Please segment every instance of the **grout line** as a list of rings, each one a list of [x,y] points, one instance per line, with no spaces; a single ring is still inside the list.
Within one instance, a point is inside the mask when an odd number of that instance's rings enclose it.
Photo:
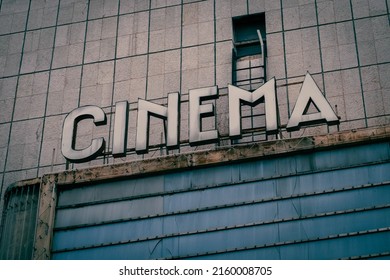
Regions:
[[[9,130],[8,135],[8,140],[6,152],[4,160],[4,166],[2,171],[3,175],[1,180],[0,193],[0,213],[2,213],[3,208],[4,204],[3,195],[4,194],[3,189],[5,188],[4,184],[6,175],[7,164],[9,153],[11,141],[11,135],[13,126],[15,111],[17,96],[18,89],[20,77],[20,75],[19,74],[16,78],[15,93],[13,103],[13,108],[11,117]],[[29,0],[29,4],[26,19],[22,45],[19,64],[18,74],[22,73],[21,72],[25,45],[27,33],[28,20],[30,15],[30,9],[32,0]],[[0,215],[0,220],[2,220],[2,218]],[[1,231],[0,233],[0,238],[1,236]]]
[[[284,26],[283,13],[283,0],[280,0],[280,4],[281,6],[280,10],[281,14],[282,35],[283,45],[284,63],[284,71],[286,84],[288,84],[287,73],[287,66],[286,43]],[[288,117],[290,118],[290,105],[288,91],[288,86],[286,89],[287,108]]]
[[[145,56],[146,54],[146,64],[145,83],[145,89],[144,100],[147,100],[148,91],[149,73],[149,69],[150,55],[151,55],[150,51],[151,31],[151,10],[152,12],[151,5],[151,1],[153,0],[149,0],[148,15],[148,37],[147,50]],[[145,159],[145,155],[148,155],[146,154],[145,154],[140,155],[140,156],[142,160]]]
[[[28,29],[27,31],[38,31],[44,29],[48,29],[50,28],[63,26],[76,24],[91,21],[106,19],[111,18],[116,16],[106,16],[108,17],[89,19],[91,20],[84,20],[71,22],[67,23],[59,24],[56,26],[44,26],[46,27]],[[364,19],[368,19],[385,16],[388,16],[390,21],[390,15],[388,11],[387,13],[369,16],[362,17],[358,18],[359,20]],[[343,23],[351,21],[350,19],[348,20],[343,20],[320,24],[320,26],[332,25],[334,24]],[[317,26],[315,25],[311,25],[303,27],[295,28],[294,28],[286,30],[287,31],[293,31],[312,28]],[[16,32],[12,32],[1,34],[0,33],[0,37],[5,36],[12,35],[22,33],[25,31],[14,31]],[[140,13],[149,11],[147,10],[140,10],[140,11],[121,14],[119,15],[121,16]],[[268,33],[269,35],[274,34],[280,33],[283,31],[275,31]],[[185,3],[182,5],[194,4],[192,3],[204,2],[202,1],[196,1],[198,2]],[[173,5],[171,6],[166,6],[166,8],[178,6],[180,5]],[[160,9],[165,9],[163,8],[164,7],[160,8],[151,9],[152,11]]]
[[[25,76],[40,73],[46,72],[49,70],[36,70],[38,71],[22,73],[19,76],[18,74],[9,76],[0,77],[0,80],[5,79],[14,78],[20,76]],[[324,70],[324,73],[331,73],[339,71],[349,70],[358,68],[358,66],[355,66],[351,67],[341,68],[330,70]],[[368,64],[359,67],[363,68],[375,66],[384,65],[390,64],[390,60],[389,62],[380,62],[372,64]],[[50,69],[53,70],[60,70],[72,68],[77,68],[82,66],[82,64],[77,64],[79,65],[64,66],[56,68]],[[97,61],[85,63],[84,65],[91,65],[100,63],[109,62],[113,61],[113,59],[109,59],[107,60]],[[147,54],[140,54],[142,55],[137,55],[129,56],[118,58],[118,60],[129,58],[137,57],[141,56],[145,56]],[[305,75],[298,75],[297,76],[293,76],[289,77],[292,79],[297,78],[304,76]],[[218,43],[231,42],[231,40],[224,40],[222,41],[215,42]],[[215,43],[209,43],[200,45],[199,46],[209,45],[213,45]],[[169,51],[180,50],[180,48],[174,48],[176,49],[172,49],[166,50]],[[314,75],[321,74],[320,72],[314,72],[310,74]],[[151,52],[151,54],[161,53],[166,51],[158,51],[160,52]],[[286,79],[284,78],[276,78],[277,81]],[[183,49],[187,48],[191,48],[189,47],[183,47]]]
[[[150,10],[158,10],[173,7],[179,6],[182,4],[176,4],[174,5],[168,5],[151,9],[140,10],[132,12],[124,13],[120,14],[121,16],[135,14],[149,11]],[[77,21],[59,24],[57,27],[62,26],[74,24],[81,23],[88,21],[89,20],[79,20],[81,21]],[[106,16],[90,19],[90,21],[106,19],[116,17],[116,15],[111,15],[113,16]],[[45,27],[28,29],[27,31],[36,31],[49,28],[55,27],[57,26],[47,26]],[[0,36],[10,35],[18,33],[23,33],[23,31],[18,31],[16,32],[11,32],[3,34],[0,34]],[[185,5],[207,1],[205,0],[198,0],[200,1],[195,1],[188,3],[183,3],[183,5]],[[0,6],[2,2],[2,1],[3,0],[0,0]],[[0,8],[1,10],[1,5]]]
[[[88,26],[88,22],[90,6],[90,1],[92,0],[88,0],[87,6],[86,17],[85,32],[83,44],[83,51],[82,60],[81,64],[80,83],[78,95],[77,107],[80,107],[81,95],[83,79],[84,72],[85,58],[86,46],[87,40]],[[71,169],[73,169],[75,165],[74,163],[71,163]],[[67,163],[69,162],[67,161],[66,161]],[[68,163],[67,166],[68,168]]]
[[[350,67],[341,69],[334,70],[324,71],[325,75],[327,73],[332,73],[344,71],[357,69],[359,67]],[[381,65],[386,65],[390,64],[390,62],[386,62],[384,63],[373,64],[362,66],[360,68],[364,68]],[[34,120],[42,118],[40,117],[31,117],[33,118],[15,120],[13,123],[16,123],[28,120]],[[64,113],[60,113],[47,115],[47,117],[59,116],[63,116],[69,113],[65,112]],[[167,98],[164,97],[160,98],[149,99],[149,101],[153,102],[154,101],[163,101]],[[384,115],[380,115],[372,117],[367,117],[367,119],[372,119],[377,117],[381,117],[388,116],[388,114],[382,114]],[[304,74],[299,76],[294,76],[290,78],[294,79],[299,78],[304,78]],[[0,125],[10,124],[12,122],[10,121],[6,121],[4,122],[0,122]],[[284,87],[289,85],[291,84],[279,84],[281,85],[277,85],[277,87]],[[280,78],[282,79],[276,79],[276,82],[282,82],[286,79],[284,78]],[[135,102],[129,102],[130,105],[136,105],[138,101],[133,101]],[[102,109],[106,109],[109,110],[111,106],[103,106]],[[222,89],[227,89],[226,85],[221,87],[219,87],[220,91]],[[43,70],[45,71],[39,71],[35,73],[40,73],[47,72],[47,70]],[[188,93],[182,93],[181,96],[188,96]],[[355,119],[349,121],[359,120],[363,120],[363,118],[358,118],[360,119]],[[317,75],[321,73],[319,73],[312,73],[312,75]],[[132,110],[136,110],[136,108],[133,108],[129,110],[131,111]],[[220,94],[220,96],[227,95],[225,94]],[[189,102],[185,100],[184,100],[181,102]],[[304,81],[297,83],[300,84]],[[110,112],[106,113],[110,115]],[[17,76],[13,77],[16,78]],[[76,66],[79,67],[81,66]],[[24,75],[19,75],[22,76]]]
[[[181,16],[180,31],[180,57],[180,65],[179,72],[180,70],[179,79],[179,87],[180,101],[183,94],[183,89],[182,91],[183,81],[183,44],[184,16],[184,5],[183,0],[181,0],[181,9],[180,14],[181,12],[180,18]],[[180,155],[181,144],[180,146],[181,135],[182,136],[180,132],[181,132],[181,118],[179,121],[179,130],[178,128],[179,134],[178,136],[179,140],[179,144],[177,150],[177,151]],[[180,112],[181,110],[181,102],[180,104]]]
[[[56,39],[58,27],[57,23],[58,23],[59,16],[60,10],[60,4],[58,4],[57,8],[56,23],[56,27],[54,27],[53,41],[52,48],[50,63],[50,65],[48,71],[48,80],[46,90],[46,95],[45,106],[43,116],[42,130],[41,134],[40,145],[38,152],[37,171],[36,176],[38,177],[39,176],[40,168],[40,164],[42,153],[43,141],[45,129],[45,125],[47,118],[46,119],[48,103],[49,96],[49,92],[51,80],[52,69],[54,57],[54,52],[56,45]]]
[[[83,46],[83,52],[81,64],[81,66],[80,84],[78,96],[78,102],[77,106],[80,107],[81,92],[82,88],[83,80],[84,65],[86,65],[85,61],[86,45],[87,41],[88,25],[88,19],[89,15],[90,3],[91,0],[88,0],[87,8],[87,12],[86,19],[87,17],[85,28],[85,32]]]
[[[317,35],[319,47],[320,61],[321,70],[322,82],[322,92],[325,97],[326,97],[326,88],[324,76],[324,71],[323,60],[322,49],[320,31],[319,20],[319,16],[318,9],[317,0],[315,0],[315,11],[316,15]],[[327,131],[329,134],[329,126],[327,126]]]
[[[364,115],[365,127],[368,127],[367,115],[366,111],[366,107],[365,103],[363,86],[362,77],[361,65],[360,60],[358,44],[356,30],[355,20],[353,11],[353,7],[352,0],[350,0],[350,6],[352,21],[354,37],[355,42],[356,54],[358,66],[357,66],[359,74],[360,86]]]
[[[216,0],[214,0],[213,3],[213,14],[214,20],[213,18],[214,38],[214,43],[213,41],[214,49],[214,85],[217,85],[217,47],[217,29],[216,24],[217,26],[216,9]],[[232,40],[226,40],[230,42]]]
[[[85,65],[89,65],[98,64],[106,62],[110,62],[114,60],[115,59],[106,59],[104,60],[94,61],[88,62],[81,64],[72,65],[68,66],[62,66],[55,68],[51,69],[54,70],[58,70],[70,68],[75,67],[79,67]],[[164,53],[170,51],[180,50],[181,49],[179,46],[178,48],[174,48],[165,50],[149,52],[150,55],[151,54],[159,54]],[[125,59],[129,58],[142,57],[148,54],[148,53],[144,53],[140,54],[124,56],[117,59],[119,60]],[[190,48],[197,47],[212,45],[215,44],[212,42],[210,43],[206,43],[197,45],[193,45],[182,47],[184,49]],[[19,74],[22,76],[36,73],[40,73],[48,70],[37,70],[37,71],[23,73]],[[0,79],[4,79],[18,76],[17,74],[13,75],[0,77]],[[231,42],[231,40],[222,40],[216,43]]]
[[[351,22],[353,20],[351,19],[344,19],[346,20],[342,20],[329,22],[318,24],[320,27],[325,26],[338,24],[343,23]],[[313,28],[313,27],[317,27],[317,24],[313,25],[310,25],[302,27],[288,29],[285,31],[295,31]],[[383,13],[385,14],[381,14],[375,15],[362,17],[358,18],[359,20],[366,19],[370,19],[379,17],[386,16],[389,14],[387,13]],[[269,34],[277,34],[283,32],[281,31],[275,31],[268,33]]]
[[[113,76],[112,85],[111,100],[110,113],[109,111],[110,118],[108,134],[108,139],[103,159],[103,164],[109,164],[110,160],[111,159],[114,163],[114,159],[109,157],[105,157],[107,156],[105,155],[110,153],[111,141],[111,136],[112,132],[111,130],[113,122],[113,110],[114,104],[115,86],[116,72],[117,60],[118,40],[119,32],[120,6],[121,0],[117,0],[118,2],[117,14],[116,19],[116,24],[115,45],[114,53],[113,68]]]
[[[288,84],[288,79],[287,64],[286,45],[285,31],[284,26],[283,7],[283,0],[280,0],[280,11],[281,15],[282,35],[283,45],[284,65],[284,69],[285,79],[285,83]],[[287,112],[288,118],[289,120],[291,116],[290,109],[289,91],[289,87],[286,87],[286,98]],[[291,132],[285,132],[289,134],[289,138],[291,138]],[[282,136],[282,133],[279,134]]]
[[[217,53],[216,48],[217,50],[217,38],[216,34],[217,30],[216,25],[216,1],[218,0],[214,0],[213,3],[213,24],[214,40],[213,44],[214,52],[214,79],[214,86],[217,86],[217,91],[219,96],[219,91],[217,83],[217,73],[216,75],[217,69],[217,58],[216,60]],[[218,131],[217,132],[218,138],[220,137],[220,133],[218,130],[218,120],[217,107],[218,109],[217,103],[217,99],[215,99],[214,101],[213,99],[214,113],[214,129]],[[214,145],[214,149],[220,147],[221,141],[220,142],[219,138]]]
[[[151,56],[150,50],[151,32],[151,1],[153,0],[149,0],[149,4],[148,21],[148,45],[146,55],[146,68],[145,87],[145,92],[144,99],[147,100],[148,94],[148,88],[149,76],[149,72],[150,54]]]

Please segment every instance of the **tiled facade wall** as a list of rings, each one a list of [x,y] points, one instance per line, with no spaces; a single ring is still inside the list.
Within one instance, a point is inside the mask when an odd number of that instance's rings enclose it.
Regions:
[[[281,126],[286,125],[298,95],[305,73],[309,71],[341,119],[340,127],[324,125],[306,128],[291,134],[281,130],[282,137],[290,137],[381,125],[390,122],[390,28],[389,1],[382,0],[148,0],[0,0],[0,193],[2,198],[6,187],[18,180],[36,177],[48,172],[158,156],[167,152],[158,148],[145,155],[134,154],[136,109],[138,97],[165,105],[168,92],[181,92],[181,139],[184,143],[180,149],[172,152],[186,152],[198,149],[214,148],[216,144],[194,148],[188,147],[188,89],[219,85],[220,97],[216,102],[217,119],[205,120],[205,128],[217,127],[221,136],[228,136],[227,84],[231,83],[232,35],[232,17],[247,14],[265,12],[266,24],[268,80],[275,75]],[[128,153],[127,157],[115,159],[108,155],[84,164],[67,164],[60,151],[62,124],[67,113],[80,106],[95,105],[102,107],[107,114],[108,121],[106,126],[93,127],[89,122],[81,123],[77,140],[78,147],[88,146],[92,137],[105,136],[107,154],[111,147],[115,102],[122,100],[130,101]],[[150,145],[160,145],[163,131],[161,121],[152,119]],[[223,140],[219,145],[230,144],[229,140]]]

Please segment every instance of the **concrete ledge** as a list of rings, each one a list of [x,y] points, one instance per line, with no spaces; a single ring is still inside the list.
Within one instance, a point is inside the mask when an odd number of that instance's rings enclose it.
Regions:
[[[95,167],[84,169],[68,171],[44,176],[55,176],[57,184],[73,184],[82,183],[135,176],[144,176],[156,173],[172,172],[172,171],[192,168],[205,167],[210,165],[221,164],[232,162],[253,160],[264,157],[279,156],[292,153],[305,152],[310,152],[315,150],[335,148],[339,146],[353,145],[367,143],[371,143],[374,141],[386,141],[390,140],[390,125],[372,128],[347,131],[325,135],[269,141],[265,142],[260,142],[247,145],[241,145],[226,147],[214,150],[167,156],[144,160]]]
[[[371,128],[359,129],[323,135],[278,140],[226,147],[214,150],[202,151],[166,156],[143,160],[132,161],[123,163],[106,165],[47,174],[40,178],[16,182],[7,189],[11,189],[20,186],[35,184],[52,180],[57,184],[62,185],[84,183],[137,176],[145,176],[157,173],[172,172],[178,170],[205,167],[211,165],[253,160],[265,157],[279,156],[303,152],[312,152],[316,150],[331,149],[343,146],[348,146],[360,144],[368,144],[374,142],[390,140],[390,125]]]

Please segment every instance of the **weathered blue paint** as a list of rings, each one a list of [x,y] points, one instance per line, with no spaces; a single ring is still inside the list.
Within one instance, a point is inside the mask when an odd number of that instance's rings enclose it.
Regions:
[[[332,259],[385,254],[390,252],[390,150],[389,143],[372,144],[265,159],[250,162],[210,167],[129,180],[112,182],[60,190],[53,243],[53,259],[144,259],[167,258],[240,259]]]

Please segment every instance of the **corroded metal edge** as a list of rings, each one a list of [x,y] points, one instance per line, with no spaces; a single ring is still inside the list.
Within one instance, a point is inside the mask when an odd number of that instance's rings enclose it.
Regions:
[[[14,187],[40,182],[40,198],[34,246],[34,259],[46,260],[51,258],[51,246],[57,194],[55,189],[57,185],[63,185],[95,182],[137,176],[145,176],[160,173],[227,163],[245,161],[268,157],[327,149],[331,149],[339,147],[390,140],[390,125],[371,128],[359,129],[317,136],[312,136],[255,143],[248,145],[227,147],[214,150],[167,156],[138,161],[87,168],[44,175],[40,178],[22,181],[13,184]]]
[[[55,189],[56,185],[55,181],[57,177],[54,175],[47,176],[43,176],[41,180],[40,189],[39,204],[38,208],[36,230],[34,240],[34,246],[33,259],[40,260],[47,260],[51,258],[51,247],[52,237],[54,225],[54,221],[56,202],[57,193]]]
[[[241,145],[225,147],[219,149],[166,156],[162,157],[116,164],[94,167],[57,173],[49,176],[56,176],[58,184],[69,184],[82,183],[127,177],[148,175],[154,173],[160,173],[174,171],[178,169],[184,169],[202,167],[210,165],[241,161],[253,160],[258,158],[267,157],[307,151],[308,152],[321,149],[330,149],[339,146],[352,145],[362,143],[370,143],[374,141],[385,141],[390,139],[390,125],[366,129],[353,130],[318,136],[311,136],[254,143],[247,145]]]

